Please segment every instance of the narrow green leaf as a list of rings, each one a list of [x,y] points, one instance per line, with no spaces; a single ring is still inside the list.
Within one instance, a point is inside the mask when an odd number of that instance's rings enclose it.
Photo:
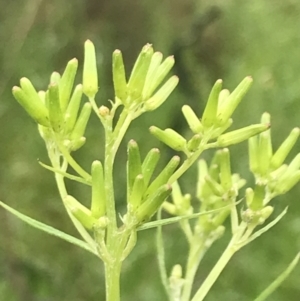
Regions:
[[[23,214],[0,201],[0,205],[5,209],[20,219],[33,227],[43,231],[47,233],[60,238],[70,243],[78,246],[96,255],[98,255],[97,254],[96,250],[93,250],[87,243],[72,236],[52,227],[40,222],[33,219]]]
[[[291,273],[294,269],[298,263],[300,258],[300,254],[299,252],[287,268],[270,284],[254,301],[263,301],[277,289],[282,283]]]

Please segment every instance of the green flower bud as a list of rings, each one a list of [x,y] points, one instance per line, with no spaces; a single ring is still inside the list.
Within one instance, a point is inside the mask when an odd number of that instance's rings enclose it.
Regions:
[[[150,219],[157,211],[163,203],[167,197],[171,194],[172,189],[171,185],[166,184],[162,186],[155,190],[153,195],[148,199],[137,209],[136,214],[137,222],[142,223]]]
[[[65,115],[65,131],[66,133],[70,133],[73,129],[75,125],[78,115],[78,113],[80,106],[82,95],[82,85],[80,84],[78,85],[77,85],[73,93],[67,109]]]
[[[212,89],[209,96],[202,118],[202,124],[206,127],[211,127],[215,123],[218,107],[218,100],[220,92],[222,88],[222,80],[220,79],[218,80],[217,80]]]
[[[153,53],[153,49],[151,44],[146,44],[143,48],[138,57],[136,61],[130,76],[127,87],[128,89],[128,93],[130,96],[132,101],[134,101],[140,98],[144,87],[145,81],[151,60]]]
[[[147,73],[147,74],[144,86],[142,93],[142,99],[145,100],[149,99],[154,91],[153,86],[153,82],[156,82],[156,75],[160,65],[163,57],[162,53],[158,52],[155,52],[152,56],[148,72]]]
[[[224,124],[231,116],[235,110],[242,99],[251,87],[253,80],[250,76],[249,76],[244,79],[230,95],[222,103],[218,109],[217,118],[219,122],[220,125]]]
[[[176,76],[172,76],[153,96],[144,103],[144,109],[147,111],[152,111],[156,109],[164,103],[165,101],[173,91],[177,85],[180,79]]]
[[[43,104],[46,104],[46,92],[44,91],[39,91],[38,94]]]
[[[58,86],[61,79],[61,75],[57,72],[53,72],[51,75],[50,80],[50,84],[52,83],[56,83]]]
[[[178,186],[178,182],[177,181],[172,184],[172,196],[173,202],[176,207],[176,214],[179,215],[183,215],[189,213],[186,211],[190,211],[191,205],[191,195],[189,194],[185,194],[183,197],[179,184]]]
[[[169,179],[175,171],[178,166],[180,162],[180,157],[178,156],[174,156],[160,173],[150,185],[146,191],[145,194],[146,197],[152,195],[158,188],[167,183]]]
[[[29,80],[25,78],[21,78],[21,85],[23,89],[17,86],[13,87],[12,92],[15,98],[19,103],[25,110],[37,123],[47,127],[51,126],[50,125],[48,114],[48,110],[41,100],[39,96]]]
[[[248,145],[249,161],[250,169],[254,174],[258,173],[259,166],[258,151],[258,140],[257,136],[255,136],[248,139]]]
[[[171,275],[170,277],[173,278],[178,279],[182,279],[182,276],[183,274],[181,265],[177,264],[172,268]]]
[[[134,211],[141,205],[142,201],[142,197],[145,191],[145,187],[144,178],[142,174],[140,174],[135,178],[131,194],[129,197],[128,203],[129,207],[129,211]]]
[[[264,204],[263,205],[263,201],[265,196],[265,185],[257,184],[256,184],[254,192],[253,200],[252,201],[249,205],[249,209],[250,208],[255,211],[262,209]]]
[[[200,144],[202,140],[202,136],[199,134],[194,135],[190,140],[189,140],[187,144],[187,148],[189,151],[194,152],[198,149]]]
[[[254,192],[252,188],[247,188],[245,192],[247,206],[250,207],[254,197]]]
[[[221,91],[219,95],[218,103],[218,107],[220,107],[226,100],[229,96],[230,95],[230,91],[228,89],[225,89],[221,90]]]
[[[116,97],[121,100],[123,104],[126,104],[127,96],[127,87],[125,69],[122,54],[120,50],[115,50],[113,53],[113,81],[114,85],[115,97]]]
[[[206,183],[208,184],[213,193],[217,196],[222,197],[225,193],[225,192],[224,188],[211,177],[208,175],[206,175],[205,178]]]
[[[274,209],[272,206],[267,206],[263,208],[262,208],[260,212],[260,217],[258,222],[259,224],[263,224],[270,216],[273,213]]]
[[[254,124],[256,125],[252,125],[224,134],[218,137],[217,142],[219,147],[225,147],[230,145],[239,143],[250,138],[251,137],[256,135],[266,130],[270,127],[270,124]]]
[[[110,111],[108,107],[102,105],[99,109],[98,112],[99,110],[99,115],[105,119],[109,117],[110,113]]]
[[[298,128],[294,128],[290,133],[289,135],[281,145],[275,153],[271,159],[271,163],[270,163],[273,169],[275,169],[279,167],[284,161],[288,155],[295,144],[298,138],[300,133],[300,129]]]
[[[138,175],[142,174],[142,168],[140,154],[139,148],[137,142],[133,140],[130,140],[128,144],[127,151],[128,152],[127,157],[128,155],[127,164],[127,200],[129,200],[132,192],[133,187],[135,180]]]
[[[153,75],[150,84],[149,82],[149,87],[145,87],[147,88],[147,95],[149,96],[153,95],[152,94],[162,82],[166,76],[170,71],[174,65],[175,61],[173,56],[168,56],[164,61],[156,70]],[[145,98],[145,99],[146,100],[148,97]]]
[[[218,128],[214,129],[214,131],[209,135],[211,135],[210,139],[213,139],[218,137],[224,132],[232,125],[233,121],[231,118],[229,119],[228,119],[226,123]],[[210,130],[209,131],[210,133]]]
[[[84,55],[83,78],[83,91],[87,96],[92,98],[95,97],[95,96],[98,91],[98,80],[97,67],[95,49],[94,44],[89,40],[85,41],[84,50],[85,48]]]
[[[103,167],[100,161],[94,161],[92,164],[91,172],[92,180],[92,190],[91,211],[91,215],[97,219],[105,215],[106,213],[106,200],[105,185],[104,180]]]
[[[270,161],[272,157],[272,152],[271,137],[270,130],[267,130],[267,131],[260,134],[259,137],[259,142],[258,161],[258,170],[260,175],[266,175],[268,172],[270,164]]]
[[[86,138],[85,137],[81,137],[79,138],[78,138],[74,140],[70,141],[70,145],[69,147],[70,151],[75,151],[81,148],[85,143],[86,142]]]
[[[193,133],[197,134],[201,132],[203,128],[203,126],[201,122],[191,107],[187,105],[185,105],[182,107],[182,111],[185,118],[189,126]]]
[[[68,106],[68,105],[72,91],[77,70],[78,66],[78,62],[76,58],[70,60],[67,65],[63,74],[59,82],[59,95],[61,107],[62,112],[65,112]]]
[[[70,136],[71,140],[75,140],[81,138],[84,134],[91,112],[92,108],[90,103],[85,103],[85,104],[82,109],[79,116],[74,128]]]
[[[73,197],[69,195],[65,197],[63,201],[64,203],[67,208],[78,221],[86,228],[90,230],[93,229],[93,228],[97,221],[94,217],[91,216],[91,211],[84,206]]]
[[[173,149],[178,151],[182,151],[185,150],[186,146],[186,140],[179,134],[173,130],[171,129],[162,130],[154,126],[150,126],[150,133],[152,134],[158,139]]]
[[[299,170],[293,173],[288,176],[284,177],[284,179],[280,180],[275,187],[274,192],[279,195],[280,194],[284,194],[286,193],[294,187],[300,180],[300,172]],[[287,170],[286,175],[288,172]]]
[[[228,149],[226,148],[219,152],[219,153],[220,171],[220,179],[222,187],[227,191],[228,190],[232,187],[231,169],[230,164],[230,154]]]
[[[149,151],[143,162],[142,167],[142,172],[144,179],[145,186],[147,187],[150,181],[154,171],[157,165],[158,161],[160,157],[160,153],[159,149],[155,148]]]
[[[175,205],[169,202],[165,201],[164,201],[162,206],[165,211],[171,215],[177,215],[177,209]]]
[[[54,83],[53,83],[49,85],[48,95],[49,101],[48,99],[49,117],[51,125],[51,126],[55,132],[59,132],[62,130],[64,119],[63,121],[63,117],[60,105],[59,90],[58,84]]]

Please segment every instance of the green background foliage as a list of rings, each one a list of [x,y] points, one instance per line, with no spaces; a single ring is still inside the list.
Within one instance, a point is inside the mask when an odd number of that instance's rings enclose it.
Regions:
[[[38,89],[45,88],[52,70],[62,71],[68,60],[76,56],[82,64],[84,42],[88,37],[96,44],[100,77],[100,92],[97,99],[98,104],[107,104],[107,99],[113,97],[111,74],[111,52],[117,48],[122,50],[128,70],[132,67],[135,58],[143,45],[149,41],[165,55],[175,54],[176,63],[175,73],[180,77],[180,84],[167,103],[157,111],[146,114],[134,122],[124,142],[132,138],[140,142],[142,155],[152,147],[161,146],[153,137],[145,138],[146,129],[153,124],[162,128],[171,127],[183,133],[189,133],[180,110],[183,104],[188,104],[201,113],[210,89],[216,79],[222,78],[229,89],[233,89],[246,75],[252,75],[254,79],[253,87],[234,115],[234,128],[258,122],[263,111],[271,112],[273,137],[275,148],[286,136],[292,127],[299,126],[300,98],[300,48],[300,3],[296,0],[267,0],[263,1],[213,0],[119,1],[75,0],[71,1],[17,0],[0,2],[0,163],[0,198],[9,205],[32,217],[72,234],[77,235],[62,206],[52,174],[39,166],[37,159],[47,163],[46,151],[34,123],[12,97],[11,88],[24,76],[29,77]],[[105,300],[103,266],[95,257],[78,248],[31,228],[1,209],[0,216],[0,300],[13,301],[29,300],[34,301],[68,300],[79,301]],[[206,300],[251,300],[263,290],[288,264],[300,248],[300,212],[299,197],[300,189],[299,184],[291,193],[275,200],[276,215],[288,204],[290,208],[288,214],[275,228],[236,255],[221,276]],[[123,300],[165,300],[156,265],[154,230],[140,233],[137,246],[124,265],[122,284]],[[102,158],[101,141],[102,131],[96,118],[91,118],[85,147],[76,155],[87,169],[95,158]],[[186,247],[184,239],[177,226],[164,228],[168,268],[177,263],[184,263]],[[120,212],[124,211],[125,167],[126,147],[123,143],[115,167],[117,200]],[[299,300],[299,267],[272,297],[272,301],[287,300]],[[252,178],[248,173],[247,144],[231,147],[233,171],[239,172],[251,182]],[[196,284],[200,284],[225,246],[229,232],[209,252],[197,276]],[[69,189],[81,200],[88,202],[90,198],[89,190],[69,182]],[[195,172],[193,168],[181,182],[185,192],[194,192]],[[168,149],[162,158],[167,161],[172,152]],[[294,152],[299,150],[299,142]]]

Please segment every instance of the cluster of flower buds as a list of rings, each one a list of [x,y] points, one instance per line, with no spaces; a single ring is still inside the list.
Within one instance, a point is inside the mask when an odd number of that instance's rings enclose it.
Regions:
[[[13,94],[16,99],[23,107],[26,111],[39,125],[39,130],[42,137],[46,140],[50,139],[55,136],[60,138],[69,151],[74,151],[81,147],[85,142],[84,132],[91,113],[91,105],[87,102],[80,111],[82,95],[84,93],[88,96],[94,95],[98,89],[97,71],[95,67],[95,50],[92,42],[88,41],[85,44],[85,55],[83,77],[83,85],[79,84],[73,89],[78,66],[78,62],[75,58],[69,61],[62,75],[57,72],[53,73],[50,78],[50,83],[46,92],[42,91],[37,92],[31,82],[26,78],[20,79],[20,87],[13,87]]]
[[[174,156],[157,176],[152,181],[152,177],[160,156],[160,151],[156,148],[150,150],[142,163],[138,145],[136,141],[130,140],[128,144],[127,176],[127,197],[128,211],[126,219],[128,219],[133,216],[134,218],[134,223],[140,224],[150,219],[155,213],[172,191],[172,187],[167,183],[177,168],[180,162],[180,158],[178,156]]]
[[[168,57],[163,61],[163,57],[162,53],[153,51],[152,45],[146,44],[142,49],[135,63],[128,82],[127,83],[125,70],[121,50],[115,50],[113,54],[113,78],[116,101],[120,101],[126,108],[139,108],[142,112],[155,110],[157,108],[165,101],[177,85],[179,80],[177,76],[173,76],[170,78],[158,89],[161,84],[175,63],[173,56]]]
[[[213,146],[218,147],[226,147],[230,145],[239,143],[248,139],[253,136],[258,134],[266,130],[270,127],[269,123],[254,124],[243,128],[226,133],[224,133],[232,124],[231,116],[244,96],[252,85],[252,77],[246,77],[231,94],[227,89],[222,90],[222,80],[217,80],[210,93],[207,104],[203,113],[202,118],[199,118],[190,106],[186,105],[182,107],[183,114],[190,128],[194,135],[188,141],[178,133],[171,129],[162,130],[154,126],[150,128],[150,132],[161,141],[176,151],[181,151],[187,154],[188,156],[199,149],[202,141],[204,142],[204,146],[208,141],[216,140]]]
[[[232,204],[235,202],[238,195],[238,191],[245,185],[246,181],[237,174],[232,174],[230,164],[230,155],[229,150],[226,148],[216,152],[209,167],[205,160],[199,160],[198,167],[199,174],[197,188],[197,198],[201,201],[201,206],[200,210],[203,211],[211,210],[221,208],[228,204]],[[199,223],[202,227],[210,229],[215,229],[224,222],[230,212],[230,208],[226,209],[219,212],[212,213],[208,215],[199,216]]]
[[[249,138],[249,161],[250,169],[255,176],[256,184],[254,191],[248,189],[247,196],[247,201],[248,207],[257,210],[262,208],[274,197],[285,193],[294,187],[300,181],[300,153],[293,159],[289,165],[283,163],[298,139],[300,132],[300,128],[294,128],[277,150],[273,152],[270,129],[255,137]],[[264,123],[270,123],[270,116],[268,113],[264,113],[261,120]]]

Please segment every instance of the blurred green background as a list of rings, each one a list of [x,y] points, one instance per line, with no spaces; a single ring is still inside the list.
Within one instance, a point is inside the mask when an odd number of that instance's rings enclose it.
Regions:
[[[134,60],[142,46],[148,42],[166,55],[174,54],[177,63],[174,71],[180,78],[180,84],[167,103],[157,111],[143,116],[133,124],[125,140],[132,138],[142,142],[141,149],[143,154],[152,147],[160,145],[152,136],[144,140],[145,129],[153,124],[163,127],[170,126],[184,133],[188,130],[180,111],[181,106],[187,103],[197,111],[202,112],[209,90],[216,79],[222,78],[231,91],[245,76],[252,75],[255,81],[253,87],[234,115],[234,128],[259,121],[261,114],[265,111],[271,112],[274,145],[278,146],[292,128],[299,125],[300,101],[300,2],[296,0],[255,0],[249,1],[227,0],[138,0],[93,0],[53,1],[37,0],[15,1],[0,1],[0,42],[0,199],[11,206],[32,217],[72,234],[77,235],[67,217],[59,198],[52,174],[39,166],[37,159],[48,162],[45,148],[34,123],[12,97],[11,88],[24,76],[29,77],[38,89],[44,89],[48,82],[50,73],[55,70],[61,72],[69,59],[76,57],[82,62],[84,40],[89,38],[96,44],[101,86],[97,101],[99,105],[107,103],[107,99],[113,97],[111,74],[111,52],[117,48],[122,50],[128,70],[132,67]],[[0,300],[13,301],[95,301],[105,300],[103,266],[95,257],[78,248],[29,227],[1,209],[0,218]],[[274,201],[277,215],[286,205],[290,207],[288,214],[275,228],[236,255],[220,277],[206,300],[210,301],[225,300],[252,301],[287,265],[300,249],[300,185],[289,194]],[[156,264],[154,230],[139,234],[138,245],[125,264],[122,276],[122,301],[139,300],[143,301],[166,300],[160,281]],[[97,120],[92,117],[87,135],[88,143],[76,155],[87,169],[93,160],[102,157],[101,146],[101,132]],[[165,228],[166,240],[167,264],[169,268],[175,263],[184,263],[186,247],[184,239],[175,225]],[[300,300],[300,267],[294,273],[270,299],[274,301]],[[231,147],[233,170],[252,181],[248,172],[247,144]],[[213,246],[197,275],[196,284],[201,283],[226,245],[228,233]],[[120,212],[124,209],[123,195],[125,170],[124,166],[126,151],[124,143],[120,150],[116,169],[116,194]],[[191,170],[182,181],[184,192],[194,191],[195,181],[195,170]],[[68,183],[69,190],[84,201],[89,199],[89,191],[73,183]],[[168,150],[163,159],[167,160],[172,153]],[[294,150],[294,156],[299,150],[299,143]]]

